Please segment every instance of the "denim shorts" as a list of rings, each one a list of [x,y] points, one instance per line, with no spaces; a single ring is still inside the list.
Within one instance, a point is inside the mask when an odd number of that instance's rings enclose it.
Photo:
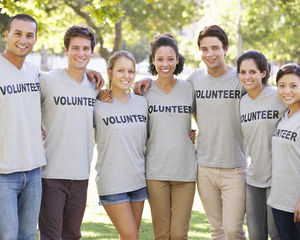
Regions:
[[[127,202],[140,202],[146,200],[148,197],[147,187],[144,187],[134,191],[116,194],[99,196],[99,205],[109,205],[122,203]]]

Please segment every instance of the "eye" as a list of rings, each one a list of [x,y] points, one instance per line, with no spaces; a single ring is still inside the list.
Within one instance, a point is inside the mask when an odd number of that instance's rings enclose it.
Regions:
[[[30,39],[34,38],[34,35],[33,34],[29,34],[28,33],[27,38]]]
[[[254,70],[250,70],[250,74],[256,74],[256,71]]]
[[[284,84],[278,84],[278,88],[284,88]]]
[[[130,75],[131,74],[132,74],[136,73],[132,70],[129,70]]]

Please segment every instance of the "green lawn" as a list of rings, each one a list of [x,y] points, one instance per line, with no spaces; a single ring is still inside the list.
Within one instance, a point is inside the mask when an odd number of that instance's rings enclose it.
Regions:
[[[87,209],[86,215],[92,215],[88,217],[94,218],[87,221],[85,220],[82,225],[82,239],[84,240],[109,239],[107,240],[114,239],[118,239],[118,235],[113,225],[109,222],[105,213],[101,213],[96,211],[92,213],[90,210],[92,209]],[[205,214],[198,211],[193,210],[189,234],[189,239],[194,240],[198,239],[209,240],[210,238],[210,229]],[[153,240],[153,234],[152,227],[150,219],[143,219],[140,230],[140,236],[139,234],[141,240]]]

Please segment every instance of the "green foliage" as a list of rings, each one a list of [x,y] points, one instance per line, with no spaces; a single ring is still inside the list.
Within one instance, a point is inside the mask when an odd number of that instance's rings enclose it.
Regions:
[[[88,0],[26,0],[22,1],[8,0],[3,0],[0,6],[1,12],[10,15],[23,12],[33,16],[39,22],[39,33],[40,39],[37,46],[38,49],[43,45],[49,49],[53,49],[54,52],[61,52],[62,41],[62,37],[67,27],[71,24],[87,24],[95,31],[98,42],[100,43],[99,50],[100,55],[107,59],[111,53],[121,49],[123,41],[128,42],[127,46],[132,46],[136,44],[144,37],[152,38],[156,34],[160,32],[174,32],[191,23],[201,15],[201,9],[197,0],[171,0],[167,1],[161,0]]]
[[[133,54],[134,58],[135,56],[136,63],[139,63],[148,58],[150,51],[150,46],[149,41],[147,37],[141,37],[143,38],[139,38],[136,42],[128,41],[123,41],[123,44],[122,49],[123,49]]]
[[[279,62],[286,61],[296,61],[300,64],[300,43],[299,39],[300,33],[300,0],[273,0],[269,1],[257,0],[244,0],[244,20],[242,24],[242,33],[244,40],[244,49],[254,48],[263,52],[271,59]]]

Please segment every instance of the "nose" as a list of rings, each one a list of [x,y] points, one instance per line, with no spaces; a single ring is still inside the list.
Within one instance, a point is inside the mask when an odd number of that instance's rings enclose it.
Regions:
[[[208,49],[207,52],[207,56],[212,56],[213,54],[213,50],[212,49]]]
[[[245,76],[246,79],[250,79],[251,77],[249,73],[246,73]]]
[[[168,64],[167,60],[164,60],[162,63],[163,66],[168,66]]]
[[[19,40],[20,42],[25,43],[27,40],[25,35],[23,34],[22,34]]]

